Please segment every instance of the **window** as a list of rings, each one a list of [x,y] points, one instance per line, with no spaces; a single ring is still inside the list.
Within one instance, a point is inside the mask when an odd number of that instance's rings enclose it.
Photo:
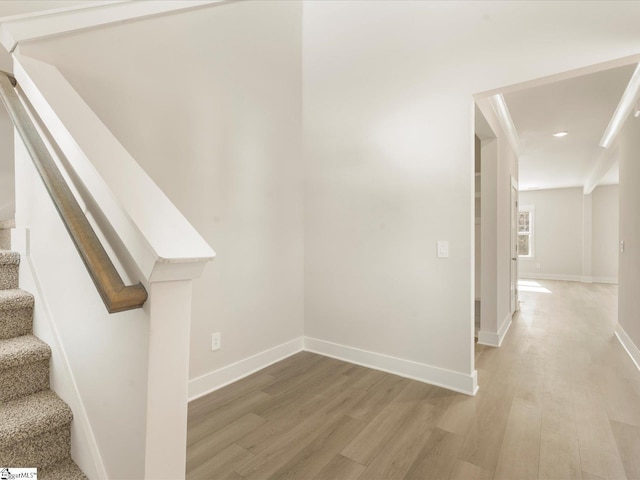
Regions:
[[[518,257],[533,258],[534,256],[534,206],[520,206],[518,213]]]

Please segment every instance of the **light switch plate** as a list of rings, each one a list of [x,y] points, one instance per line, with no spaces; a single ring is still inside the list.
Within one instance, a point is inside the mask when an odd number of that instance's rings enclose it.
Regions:
[[[448,258],[449,256],[449,242],[447,241],[438,241],[437,244],[437,257],[440,258]]]

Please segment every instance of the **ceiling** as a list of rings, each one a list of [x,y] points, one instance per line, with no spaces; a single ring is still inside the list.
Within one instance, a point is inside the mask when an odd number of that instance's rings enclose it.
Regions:
[[[503,94],[517,132],[520,146],[519,163],[519,184],[521,190],[583,186],[597,161],[600,141],[635,68],[635,64],[553,83]],[[618,168],[616,163],[603,178],[599,184],[618,183]],[[551,135],[559,131],[569,131],[568,135],[558,138]]]

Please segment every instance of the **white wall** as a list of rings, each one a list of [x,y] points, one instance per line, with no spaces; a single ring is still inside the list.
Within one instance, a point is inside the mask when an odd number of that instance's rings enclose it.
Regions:
[[[304,29],[306,195],[305,200],[305,332],[313,337],[469,374],[473,368],[472,353],[473,167],[472,94],[637,53],[640,33],[627,16],[640,14],[640,4],[619,3],[459,2],[341,2],[305,2]],[[450,240],[451,256],[446,260],[435,258],[435,243],[444,239]],[[498,259],[500,286],[508,276],[508,257]],[[498,308],[508,310],[509,290],[497,294]],[[552,47],[547,32],[554,32]],[[498,241],[508,244],[508,235]]]
[[[619,239],[625,243],[624,253],[619,253],[619,285],[618,322],[623,331],[618,328],[618,334],[630,353],[635,358],[636,364],[640,366],[640,317],[638,313],[640,309],[640,216],[637,209],[640,204],[640,191],[638,187],[640,180],[640,120],[630,116],[617,141],[620,148],[620,183],[619,188],[620,214]]]
[[[619,230],[619,185],[609,185],[607,186],[599,186],[592,192],[592,276],[595,281],[618,281],[618,252]]]
[[[14,218],[15,189],[14,166],[13,125],[4,107],[0,104],[0,221]],[[0,45],[0,70],[13,73],[11,55]],[[2,16],[2,6],[0,3],[0,16]]]
[[[14,157],[13,134],[13,127],[12,123],[3,107],[0,105],[0,221],[14,218],[15,185],[14,176]]]
[[[511,320],[511,289],[512,281],[511,277],[512,239],[511,231],[512,217],[512,204],[511,200],[512,178],[518,181],[518,159],[509,142],[497,132],[498,140],[497,200],[496,231],[497,259],[497,310],[498,332]]]
[[[481,197],[481,161],[482,141],[475,135],[474,151],[475,167],[474,166],[475,178],[475,200],[474,204],[475,228],[474,236],[475,240],[475,279],[474,283],[475,287],[475,300],[480,300],[481,296],[481,259],[482,255],[481,232]]]
[[[482,210],[481,225],[481,281],[484,287],[481,295],[481,330],[497,334],[499,323],[498,317],[497,292],[498,285],[497,272],[498,253],[497,246],[497,193],[498,177],[497,173],[498,165],[498,138],[482,141],[481,156],[482,167],[481,174],[481,182],[482,186],[481,197]]]
[[[58,65],[106,123],[217,250],[218,260],[197,285],[194,312],[192,375],[205,373],[302,334],[302,213],[300,112],[304,103],[305,334],[324,340],[393,356],[467,376],[473,374],[473,94],[638,53],[640,4],[633,2],[358,2],[304,2],[304,92],[300,72],[300,4],[292,2],[237,2],[237,3],[81,33],[26,47],[25,52]],[[210,331],[223,332],[223,351],[208,352]],[[450,240],[450,258],[435,258],[436,240]],[[500,286],[509,278],[508,257],[497,260]],[[498,309],[509,309],[509,291],[497,294]]]
[[[588,219],[584,217],[584,197],[582,188],[569,188],[527,191],[520,192],[519,202],[521,206],[535,206],[534,225],[535,258],[519,258],[520,276],[527,278],[551,278],[580,281],[584,277],[590,277],[596,282],[616,283],[618,276],[618,258],[617,254],[618,232],[618,185],[597,186],[591,197],[592,210],[591,221],[591,237],[591,272],[583,272],[584,224]]]
[[[519,192],[519,206],[535,206],[534,225],[535,259],[519,258],[520,275],[525,277],[531,274],[565,277],[569,279],[580,280],[582,273],[583,230],[583,188],[565,188],[556,189]]]
[[[217,259],[194,284],[191,354],[191,378],[195,378],[303,335],[303,262],[301,92],[301,3],[285,2],[246,2],[212,7],[84,32],[29,45],[21,52],[56,65],[110,129],[216,251]],[[222,332],[222,349],[212,353],[210,349],[212,332]]]
[[[14,159],[13,136],[13,126],[4,108],[0,105],[0,221],[14,218],[14,202],[15,198],[14,187]],[[78,2],[50,0],[45,1],[37,0],[26,1],[12,0],[3,0],[0,4],[0,17],[32,13],[37,11],[68,7]],[[0,45],[0,71],[13,72],[11,55]]]

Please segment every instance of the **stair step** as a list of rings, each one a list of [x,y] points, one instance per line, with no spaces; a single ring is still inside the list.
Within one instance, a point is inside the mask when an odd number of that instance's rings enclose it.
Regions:
[[[18,253],[6,250],[0,250],[0,289],[14,289],[18,288],[19,269],[20,257]]]
[[[0,228],[0,250],[10,250],[11,248],[11,230],[7,229],[4,229]]]
[[[27,467],[45,468],[64,460],[70,458],[70,425],[72,418],[72,413],[68,405],[64,402],[53,392],[49,390],[40,392],[5,403],[0,410],[0,461],[4,465],[17,465]]]
[[[7,402],[49,388],[49,361],[51,354],[51,348],[32,334],[18,337],[0,340],[0,402]]]
[[[4,339],[26,335],[32,333],[32,321],[33,315],[34,297],[29,293],[19,289],[9,289],[7,290],[0,290],[0,339]]]
[[[0,250],[11,250],[11,229],[15,228],[15,220],[4,220],[0,222]]]
[[[38,471],[38,480],[88,480],[88,478],[70,458],[45,469]]]
[[[34,363],[43,360],[48,360],[51,355],[51,350],[48,345],[33,335],[26,335],[24,336],[0,340],[0,369],[15,367],[30,363]]]

